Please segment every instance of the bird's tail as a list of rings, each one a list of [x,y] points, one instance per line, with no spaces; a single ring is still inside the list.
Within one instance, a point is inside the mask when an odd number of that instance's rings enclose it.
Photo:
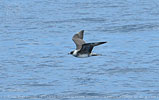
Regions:
[[[91,44],[94,46],[97,46],[108,42],[96,42]]]

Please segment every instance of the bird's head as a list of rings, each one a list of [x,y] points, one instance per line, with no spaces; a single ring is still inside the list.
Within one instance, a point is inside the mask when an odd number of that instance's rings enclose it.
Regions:
[[[69,54],[73,55],[74,50],[73,52],[72,50]]]

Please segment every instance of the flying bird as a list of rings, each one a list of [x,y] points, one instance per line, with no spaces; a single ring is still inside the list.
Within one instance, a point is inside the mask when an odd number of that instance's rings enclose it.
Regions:
[[[98,42],[90,43],[86,43],[83,39],[84,30],[82,30],[76,34],[72,37],[72,39],[76,45],[76,50],[70,52],[69,54],[73,55],[73,56],[82,58],[87,57],[94,56],[98,56],[99,54],[92,53],[92,51],[94,47],[108,42],[104,41],[106,42]]]

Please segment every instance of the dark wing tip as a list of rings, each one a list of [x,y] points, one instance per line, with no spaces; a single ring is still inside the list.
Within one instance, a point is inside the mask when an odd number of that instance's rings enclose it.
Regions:
[[[103,42],[101,43],[107,43],[107,41]]]
[[[85,31],[83,30],[79,31],[83,33]]]
[[[77,33],[79,38],[82,39],[83,39],[84,30],[81,30],[81,31]]]
[[[96,44],[103,44],[108,42],[106,41],[104,42],[99,42]]]
[[[98,45],[102,44],[107,43],[106,41],[104,42],[99,42]]]
[[[106,41],[104,42],[100,42],[90,43],[94,46],[97,46],[102,44],[107,43]]]

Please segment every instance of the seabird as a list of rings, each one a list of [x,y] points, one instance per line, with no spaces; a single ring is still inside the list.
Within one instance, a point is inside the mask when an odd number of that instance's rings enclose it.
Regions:
[[[85,43],[85,41],[83,39],[84,30],[82,30],[76,34],[72,37],[72,39],[76,45],[76,50],[70,52],[69,54],[70,54],[76,57],[82,57],[83,59],[83,57],[98,56],[99,54],[92,53],[93,47],[96,46],[106,43],[108,42],[99,42],[89,43]]]

